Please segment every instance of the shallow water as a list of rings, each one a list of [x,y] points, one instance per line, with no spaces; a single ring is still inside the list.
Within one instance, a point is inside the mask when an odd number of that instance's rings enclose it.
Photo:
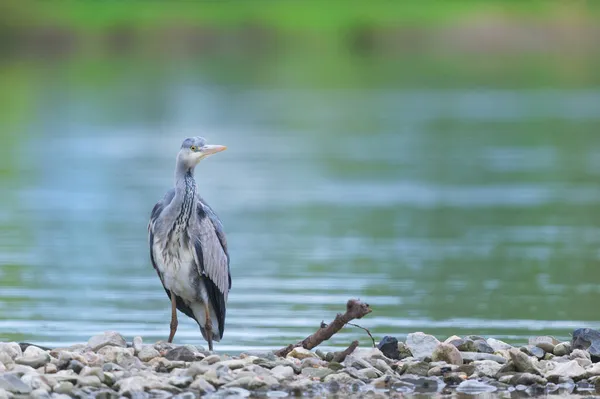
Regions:
[[[140,334],[149,342],[168,337],[170,304],[149,261],[146,226],[152,206],[172,184],[175,155],[184,136],[201,135],[230,149],[200,164],[196,174],[201,194],[220,215],[228,235],[233,281],[224,340],[215,348],[225,351],[282,347],[309,334],[344,308],[347,298],[358,297],[372,305],[373,313],[359,322],[378,338],[391,334],[401,339],[409,332],[424,331],[442,338],[454,334],[479,334],[517,343],[537,334],[552,334],[566,340],[575,327],[600,327],[595,303],[600,303],[600,91],[561,90],[533,91],[415,90],[280,90],[212,85],[193,78],[171,81],[149,88],[128,78],[97,91],[57,83],[39,87],[35,111],[19,133],[5,143],[11,156],[2,162],[0,210],[0,341],[15,340],[54,346],[80,342],[103,330],[117,330],[129,339]],[[176,342],[204,344],[195,323],[181,315]],[[346,328],[332,339],[330,346],[345,346],[355,337],[367,346],[370,340],[360,328]]]

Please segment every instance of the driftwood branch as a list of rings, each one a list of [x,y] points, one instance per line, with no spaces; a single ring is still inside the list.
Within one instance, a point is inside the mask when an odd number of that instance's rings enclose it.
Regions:
[[[349,325],[359,328],[363,330],[368,334],[371,339],[373,344],[373,348],[377,347],[376,346],[376,343],[374,338],[371,333],[370,330],[357,324],[351,323],[346,323]]]
[[[301,341],[290,345],[275,352],[277,356],[286,357],[295,347],[302,347],[306,349],[312,349],[320,344],[324,341],[329,339],[349,322],[355,319],[359,319],[370,313],[372,311],[367,303],[365,304],[355,299],[351,299],[347,302],[345,314],[337,314],[334,320],[328,325],[322,322],[320,327],[317,331]],[[349,353],[355,349],[353,347],[352,349]]]
[[[354,340],[349,346],[349,347],[342,351],[336,352],[335,352],[333,357],[333,361],[340,363],[344,361],[346,357],[350,354],[357,348],[359,344],[357,340]]]

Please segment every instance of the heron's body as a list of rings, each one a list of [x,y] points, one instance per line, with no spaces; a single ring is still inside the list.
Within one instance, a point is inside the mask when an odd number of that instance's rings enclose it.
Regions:
[[[195,165],[204,157],[225,148],[220,146],[206,146],[203,138],[194,138],[185,140],[178,157],[175,178],[175,187],[167,192],[163,199],[156,204],[152,212],[148,228],[151,260],[172,303],[171,335],[169,341],[173,339],[177,326],[176,309],[197,321],[204,337],[212,351],[212,341],[219,341],[223,337],[228,292],[231,286],[227,245],[221,222],[213,211],[198,194],[193,174]],[[220,148],[196,159],[194,154],[200,150],[188,151],[188,147],[195,148]]]

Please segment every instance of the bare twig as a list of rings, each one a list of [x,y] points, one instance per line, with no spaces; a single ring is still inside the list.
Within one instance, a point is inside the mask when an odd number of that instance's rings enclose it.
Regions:
[[[326,325],[322,322],[320,327],[317,331],[301,341],[290,345],[275,352],[277,356],[285,357],[289,353],[296,347],[302,347],[306,349],[311,349],[319,345],[324,341],[329,339],[349,322],[355,319],[359,319],[370,313],[372,311],[367,303],[365,304],[355,299],[351,299],[347,302],[345,314],[337,314],[335,318],[330,324]]]
[[[335,352],[333,357],[333,361],[340,363],[344,361],[346,357],[350,354],[357,348],[359,344],[357,340],[354,340],[349,346],[349,347],[342,351],[336,352]]]
[[[369,336],[372,340],[373,345],[374,349],[376,347],[376,343],[374,338],[368,329],[356,324],[352,323],[347,323],[347,324],[352,326],[357,327],[364,330]]]

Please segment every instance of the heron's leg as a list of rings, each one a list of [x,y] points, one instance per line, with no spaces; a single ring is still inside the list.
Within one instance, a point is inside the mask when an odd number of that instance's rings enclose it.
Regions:
[[[207,340],[209,348],[209,351],[213,351],[212,332],[212,321],[210,315],[210,311],[209,307],[207,303],[204,303],[205,313],[205,324],[204,328],[206,332]]]
[[[178,326],[177,313],[176,300],[176,296],[171,290],[170,293],[172,307],[172,310],[170,328],[170,334],[168,340],[169,343],[172,343],[174,337]]]

